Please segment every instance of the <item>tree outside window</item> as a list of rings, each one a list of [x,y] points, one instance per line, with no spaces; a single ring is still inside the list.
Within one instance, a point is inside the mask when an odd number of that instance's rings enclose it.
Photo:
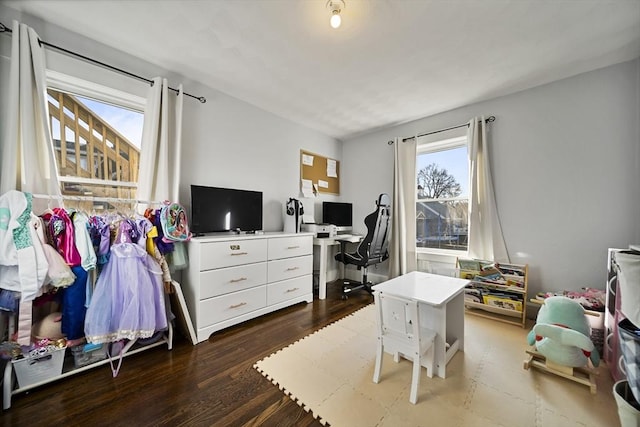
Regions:
[[[466,137],[462,137],[418,146],[417,165],[416,244],[417,248],[436,250],[466,251],[468,246],[468,207],[469,203],[468,188],[468,163],[466,141]]]

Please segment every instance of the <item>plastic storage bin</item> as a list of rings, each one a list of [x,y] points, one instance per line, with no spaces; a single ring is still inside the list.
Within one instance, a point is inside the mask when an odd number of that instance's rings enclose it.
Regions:
[[[53,350],[43,351],[39,354],[11,361],[15,371],[19,387],[23,388],[45,381],[49,380],[58,376],[62,373],[64,358],[66,347],[61,348],[57,348]]]
[[[74,360],[74,366],[78,368],[103,360],[107,358],[107,344],[101,344],[96,346],[94,345],[82,345],[71,347],[71,352],[73,356]]]
[[[621,427],[640,427],[640,404],[636,401],[626,380],[615,382],[613,389],[613,394],[618,407],[618,413],[621,425]]]
[[[640,329],[628,319],[624,319],[618,323],[618,330],[620,341],[620,345],[624,363],[624,369],[628,381],[628,385],[637,401],[640,401]]]

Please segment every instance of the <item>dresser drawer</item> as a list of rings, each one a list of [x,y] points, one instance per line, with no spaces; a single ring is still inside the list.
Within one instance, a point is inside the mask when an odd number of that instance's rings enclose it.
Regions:
[[[312,275],[307,275],[274,283],[267,285],[267,305],[272,305],[307,294],[312,292]]]
[[[200,299],[205,299],[265,284],[267,277],[267,263],[264,262],[245,265],[209,270],[200,273]]]
[[[256,287],[200,301],[198,313],[198,328],[201,329],[216,323],[223,321],[266,307],[266,285]]]
[[[299,257],[280,259],[272,261],[269,261],[267,269],[268,273],[268,281],[269,283],[292,278],[304,275],[312,274],[313,256],[311,255],[307,255]]]
[[[266,261],[267,251],[267,243],[266,239],[257,239],[253,240],[244,240],[230,241],[212,242],[202,243],[200,253],[200,271],[203,271],[217,268],[234,266],[253,263],[262,261]]]
[[[269,240],[268,255],[268,259],[271,260],[308,255],[312,254],[313,246],[313,238],[310,236],[297,236],[277,238],[273,238]]]

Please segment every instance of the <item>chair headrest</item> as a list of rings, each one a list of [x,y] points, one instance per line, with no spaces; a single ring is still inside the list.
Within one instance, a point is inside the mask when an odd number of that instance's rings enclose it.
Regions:
[[[383,194],[380,194],[377,203],[376,201],[377,206],[388,207],[392,206],[391,205],[391,201],[389,195],[385,193],[381,193]]]

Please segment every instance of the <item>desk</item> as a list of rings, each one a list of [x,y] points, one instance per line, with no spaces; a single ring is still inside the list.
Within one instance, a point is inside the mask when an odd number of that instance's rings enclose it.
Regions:
[[[420,272],[411,272],[371,287],[377,293],[385,293],[418,301],[420,314],[421,324],[437,332],[434,343],[435,374],[444,379],[446,375],[446,365],[458,350],[464,351],[464,288],[469,282],[463,279]]]
[[[319,247],[319,299],[326,299],[326,280],[327,258],[328,247],[331,246],[340,244],[340,240],[345,240],[354,243],[359,242],[363,237],[359,235],[346,235],[342,236],[338,235],[336,237],[330,238],[314,238],[313,243],[314,247]]]

